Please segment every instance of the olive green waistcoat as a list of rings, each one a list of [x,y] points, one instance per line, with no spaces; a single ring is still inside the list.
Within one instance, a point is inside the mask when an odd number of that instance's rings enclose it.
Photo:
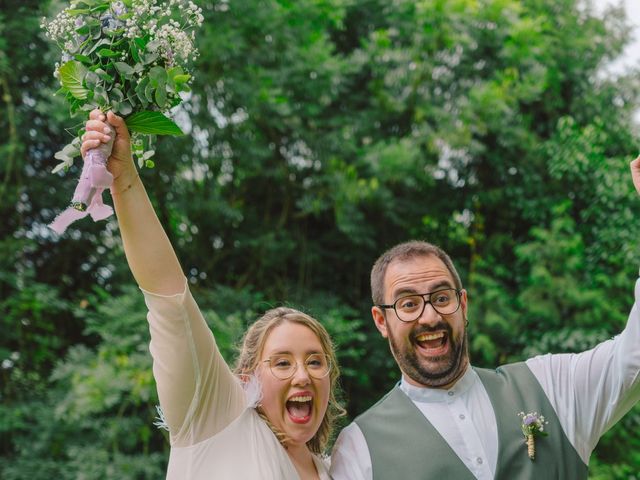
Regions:
[[[475,369],[487,392],[496,415],[498,438],[498,454],[495,480],[541,479],[547,480],[558,479],[567,480],[587,479],[588,469],[565,435],[556,414],[538,381],[523,362],[502,366],[496,370]],[[392,391],[355,420],[365,437],[371,458],[374,480],[400,479],[472,480],[476,478],[432,425],[408,397],[396,386]],[[536,436],[536,455],[533,461],[528,457],[518,412],[535,412],[543,414],[548,422],[544,429],[550,434],[546,437]]]

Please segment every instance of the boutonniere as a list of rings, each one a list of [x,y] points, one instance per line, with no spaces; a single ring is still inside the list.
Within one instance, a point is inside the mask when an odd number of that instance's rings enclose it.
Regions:
[[[545,420],[544,416],[535,412],[525,413],[521,411],[518,415],[522,420],[521,428],[524,436],[525,436],[525,442],[527,446],[528,455],[531,460],[534,460],[535,456],[535,436],[548,436],[548,433],[544,431],[544,425],[549,424]]]

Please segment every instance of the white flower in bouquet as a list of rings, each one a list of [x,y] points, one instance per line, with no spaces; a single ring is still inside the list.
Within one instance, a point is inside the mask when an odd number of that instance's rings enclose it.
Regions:
[[[181,93],[190,91],[191,75],[187,66],[197,58],[198,52],[194,45],[195,31],[204,21],[201,9],[190,0],[79,0],[73,2],[50,21],[44,20],[42,25],[48,38],[56,42],[61,51],[61,62],[57,63],[54,74],[61,84],[60,93],[66,95],[72,115],[98,108],[104,111],[111,110],[124,117],[135,144],[143,145],[142,151],[148,158],[138,155],[139,165],[152,166],[149,157],[154,139],[148,135],[168,134],[175,135],[181,134],[180,129],[164,114],[181,102]],[[62,161],[53,172],[71,166],[74,157],[79,154],[81,130],[75,139],[55,156]]]

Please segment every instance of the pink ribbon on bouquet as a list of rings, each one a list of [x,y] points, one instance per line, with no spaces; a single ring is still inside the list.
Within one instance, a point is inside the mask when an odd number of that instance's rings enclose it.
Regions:
[[[106,167],[108,159],[112,150],[114,138],[113,128],[110,134],[112,139],[107,143],[103,143],[98,147],[86,152],[82,171],[71,202],[70,206],[56,217],[49,227],[57,233],[62,234],[70,224],[89,215],[96,222],[107,218],[113,214],[113,208],[103,203],[102,194],[105,189],[111,187],[113,181],[113,177]]]

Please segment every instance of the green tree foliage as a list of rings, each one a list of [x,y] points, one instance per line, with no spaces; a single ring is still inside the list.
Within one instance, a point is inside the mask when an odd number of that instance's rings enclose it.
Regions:
[[[639,82],[636,70],[611,79],[601,69],[621,52],[630,32],[621,10],[611,9],[600,17],[578,0],[475,0],[385,1],[303,0],[200,1],[207,19],[198,41],[201,54],[192,96],[175,118],[189,135],[159,141],[155,169],[140,172],[225,357],[232,363],[241,333],[265,309],[285,303],[302,308],[326,323],[339,349],[345,397],[351,418],[369,406],[397,380],[399,374],[386,345],[369,320],[369,268],[384,248],[410,238],[423,238],[442,246],[454,257],[469,291],[471,356],[477,366],[491,366],[545,352],[580,352],[621,331],[630,309],[638,262],[638,199],[631,186],[627,165],[636,151],[632,116],[638,105]],[[40,18],[60,10],[63,2],[0,0],[0,295],[0,478],[159,478],[167,462],[167,437],[153,426],[157,401],[151,373],[144,303],[126,268],[114,221],[74,224],[63,238],[55,238],[45,227],[68,202],[79,168],[52,177],[53,153],[69,142],[84,119],[70,120],[51,73],[56,58],[39,31]],[[602,439],[591,466],[593,479],[631,479],[640,469],[640,414],[636,408]]]

